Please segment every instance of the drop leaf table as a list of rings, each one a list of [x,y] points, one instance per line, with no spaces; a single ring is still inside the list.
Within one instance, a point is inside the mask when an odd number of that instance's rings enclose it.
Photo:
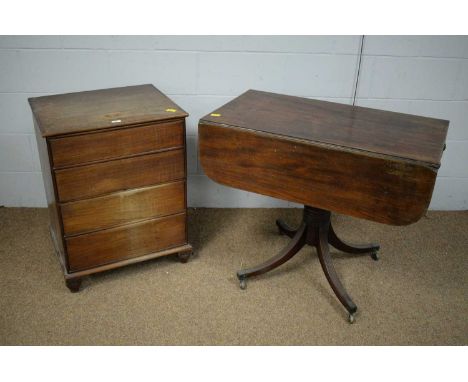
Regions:
[[[349,321],[353,322],[357,308],[337,276],[329,251],[329,244],[339,250],[354,254],[368,253],[377,261],[378,244],[354,245],[343,242],[330,224],[331,211],[390,225],[406,225],[416,222],[425,214],[430,202],[447,134],[448,121],[265,92],[250,90],[199,120],[199,149],[201,164],[207,176],[221,184],[305,205],[302,222],[297,229],[290,228],[281,220],[277,221],[279,232],[292,238],[288,245],[278,254],[264,263],[255,267],[238,271],[241,288],[245,288],[247,278],[265,273],[281,265],[291,258],[306,244],[316,247],[323,271],[336,296],[348,312]]]

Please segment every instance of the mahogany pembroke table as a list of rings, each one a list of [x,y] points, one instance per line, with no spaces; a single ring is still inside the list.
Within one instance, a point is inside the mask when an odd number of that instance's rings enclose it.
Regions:
[[[297,229],[290,228],[282,220],[277,220],[279,232],[293,238],[281,252],[261,265],[237,272],[241,288],[245,288],[247,278],[265,273],[281,265],[291,258],[306,244],[316,247],[323,271],[336,296],[346,309],[351,323],[357,308],[341,283],[333,266],[329,251],[329,244],[339,250],[354,254],[369,253],[376,261],[379,244],[351,245],[340,240],[330,223],[330,211],[392,225],[406,225],[416,222],[425,214],[430,202],[447,134],[448,121],[271,93],[250,90],[201,119],[199,123],[199,146],[201,163],[207,176],[222,184],[244,190],[303,204],[303,221]]]

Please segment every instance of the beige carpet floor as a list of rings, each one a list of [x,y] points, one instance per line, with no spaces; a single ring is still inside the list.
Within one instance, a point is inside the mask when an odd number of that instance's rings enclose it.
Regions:
[[[278,216],[292,224],[300,221],[301,211],[281,209],[192,209],[189,218],[190,239],[195,248],[195,256],[186,264],[180,264],[171,256],[84,278],[81,293],[71,294],[66,287],[48,235],[48,215],[46,209],[0,208],[0,345],[121,345],[365,345],[444,345],[468,345],[468,212],[433,212],[414,225],[406,227],[392,227],[342,216],[333,216],[336,231],[345,239],[356,242],[376,241],[381,244],[380,261],[374,262],[367,256],[352,256],[333,251],[336,269],[358,308],[355,325],[348,324],[345,312],[326,282],[314,249],[306,247],[292,260],[269,274],[250,280],[245,291],[240,290],[234,273],[242,266],[255,265],[271,256],[288,243],[288,238],[278,235],[274,222]]]

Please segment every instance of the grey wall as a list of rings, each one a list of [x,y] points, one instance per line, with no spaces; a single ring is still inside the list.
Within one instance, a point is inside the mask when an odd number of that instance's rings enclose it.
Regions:
[[[46,206],[40,167],[27,97],[144,83],[152,83],[190,113],[187,133],[189,185],[189,205],[216,207],[256,207],[293,206],[285,202],[217,185],[205,176],[197,158],[197,121],[202,116],[250,88],[352,104],[360,47],[360,36],[161,36],[66,36],[5,36],[0,38],[0,206]],[[360,76],[357,92],[357,105],[443,118],[451,121],[446,150],[435,188],[431,209],[468,209],[468,37],[406,36],[365,36]]]

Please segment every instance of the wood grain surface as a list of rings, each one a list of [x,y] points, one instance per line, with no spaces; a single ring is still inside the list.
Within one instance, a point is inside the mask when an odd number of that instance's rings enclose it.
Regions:
[[[59,170],[55,171],[56,180],[58,188],[58,194],[61,202],[98,196],[116,191],[147,186],[181,179],[185,178],[185,158],[183,149],[179,149],[165,152],[115,160]]]
[[[112,159],[176,147],[183,147],[184,143],[184,128],[183,121],[174,121],[154,124],[138,127],[110,130],[102,130],[96,133],[74,135],[58,138],[50,139],[50,143],[52,154],[52,160],[55,168],[95,161]]]
[[[110,227],[127,223],[134,221],[183,212],[185,209],[185,185],[183,181],[171,183],[119,192],[104,196],[95,198],[66,203],[61,205],[63,224],[65,235],[72,235],[81,233]]]
[[[167,120],[177,118],[186,118],[188,114],[151,84],[81,92],[39,97],[29,98],[30,105],[37,119],[42,136],[53,136],[120,126]]]
[[[54,175],[49,160],[49,148],[47,139],[42,137],[37,123],[33,115],[34,128],[37,146],[40,160],[42,176],[44,182],[45,192],[48,208],[50,220],[50,231],[55,250],[61,264],[65,269],[67,266],[67,258],[65,250],[65,246],[63,236],[63,229],[61,216],[60,205],[57,200]]]
[[[403,225],[415,222],[425,213],[430,201],[437,171],[429,165],[421,165],[413,161],[393,160],[387,157],[367,154],[361,151],[345,150],[329,145],[295,139],[247,129],[211,125],[199,123],[199,138],[200,160],[206,175],[219,183],[245,190],[323,209],[383,223]]]
[[[110,263],[153,253],[164,249],[181,245],[186,244],[186,230],[185,221],[186,217],[185,212],[167,217],[145,221],[120,227],[67,238],[66,243],[69,260],[70,271],[77,271]]]
[[[448,127],[448,121],[380,110],[265,92],[250,90],[202,118],[201,123],[240,127],[316,142],[326,143],[412,161],[426,162],[437,168],[439,167]]]

